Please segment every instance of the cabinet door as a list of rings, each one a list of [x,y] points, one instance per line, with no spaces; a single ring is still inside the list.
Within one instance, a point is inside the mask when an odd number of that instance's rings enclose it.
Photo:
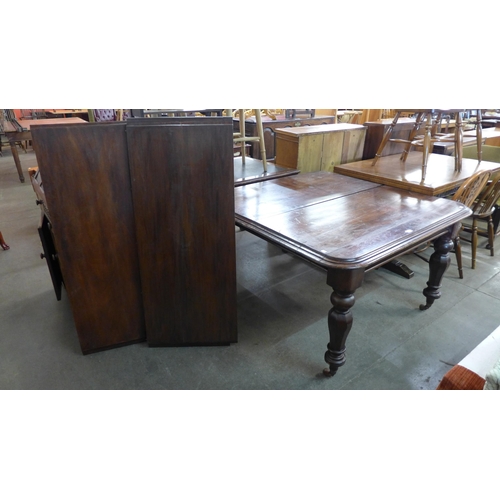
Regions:
[[[155,346],[198,345],[226,344],[237,340],[236,307],[236,281],[234,203],[233,133],[231,120],[221,119],[215,123],[206,122],[202,117],[194,124],[170,121],[143,123],[127,122],[127,138],[137,232],[148,345]]]
[[[299,144],[297,168],[303,173],[320,171],[322,167],[323,141],[323,134],[314,134],[310,135],[307,134],[299,136]]]
[[[324,138],[322,156],[321,170],[326,171],[333,172],[335,166],[341,164],[341,162],[343,147],[344,131],[336,131],[322,134]]]
[[[43,252],[41,255],[46,260],[57,300],[61,300],[62,294],[63,277],[62,275],[59,263],[59,258],[54,244],[49,222],[46,216],[43,214],[41,223],[38,229],[39,236],[42,244]]]
[[[363,156],[363,152],[366,134],[366,129],[355,129],[346,131],[344,135],[343,147],[341,163],[344,164],[353,162],[361,160]]]

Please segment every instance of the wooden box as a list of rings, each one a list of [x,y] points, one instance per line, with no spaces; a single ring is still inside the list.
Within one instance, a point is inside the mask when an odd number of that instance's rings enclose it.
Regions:
[[[274,159],[276,154],[275,152],[276,140],[276,129],[289,127],[292,128],[306,126],[311,126],[336,123],[336,116],[316,115],[314,118],[308,117],[286,118],[286,115],[276,115],[276,121],[268,116],[263,115],[262,118],[264,138],[267,159]],[[245,131],[247,136],[257,136],[256,117],[250,117],[245,120]],[[262,159],[258,142],[252,142],[250,145],[250,156],[256,159]],[[240,132],[239,122],[239,118],[233,118],[234,131]]]
[[[366,127],[359,125],[342,123],[337,124],[281,129],[276,129],[276,164],[283,167],[298,169],[302,172],[325,171],[334,172],[334,166],[361,160],[365,141]]]

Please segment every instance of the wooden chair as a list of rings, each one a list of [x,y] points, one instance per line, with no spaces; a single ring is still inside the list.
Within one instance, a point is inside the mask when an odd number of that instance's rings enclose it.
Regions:
[[[263,164],[264,171],[267,172],[267,166],[265,145],[261,113],[260,109],[253,110],[256,118],[257,132],[258,136],[254,137],[249,136],[247,137],[245,133],[245,110],[241,109],[237,110],[239,115],[239,132],[233,133],[233,139],[235,143],[242,143],[241,152],[242,164],[245,165],[246,153],[244,146],[246,142],[258,142],[260,147],[261,156]],[[226,109],[226,116],[233,116],[233,109]]]
[[[422,183],[425,179],[429,154],[431,153],[434,142],[450,142],[454,143],[455,149],[455,171],[460,172],[462,167],[463,145],[463,126],[462,115],[468,110],[462,109],[397,109],[393,121],[387,130],[372,162],[372,166],[375,166],[383,151],[388,142],[396,142],[405,144],[406,146],[401,156],[401,161],[405,162],[412,147],[421,147],[423,152],[422,167]],[[392,139],[391,136],[394,128],[402,114],[411,114],[416,116],[415,125],[411,131],[408,139]],[[477,110],[476,134],[478,157],[479,163],[482,159],[482,125],[481,110]],[[455,116],[455,128],[454,133],[441,133],[441,122],[444,115]],[[423,134],[419,134],[419,131],[423,124],[425,129]],[[437,117],[433,121],[433,116]]]
[[[490,171],[479,171],[474,174],[462,183],[462,184],[452,197],[452,200],[459,202],[470,208],[474,206],[480,194],[488,182],[490,175]],[[463,227],[463,223],[461,228],[454,240],[456,258],[457,260],[457,265],[460,278],[463,279],[462,260],[462,256],[460,240],[460,233]]]
[[[473,212],[472,217],[472,223],[463,222],[462,231],[471,234],[472,259],[471,268],[475,270],[477,253],[478,235],[483,236],[488,238],[488,243],[487,247],[490,251],[490,255],[494,257],[494,245],[495,233],[493,219],[493,214],[497,208],[496,204],[500,199],[500,174],[496,174],[488,185],[483,189],[472,208]],[[484,230],[479,228],[477,223],[481,220],[486,221],[488,227]]]
[[[128,118],[129,116],[128,110],[118,109],[95,109],[91,110],[93,115],[93,120],[96,122],[111,122],[122,121]]]
[[[0,233],[0,246],[1,246],[3,250],[8,250],[10,248],[5,241],[1,232]]]

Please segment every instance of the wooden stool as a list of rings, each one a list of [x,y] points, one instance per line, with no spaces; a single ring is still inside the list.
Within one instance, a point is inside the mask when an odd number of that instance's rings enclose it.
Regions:
[[[245,130],[245,110],[240,109],[238,110],[239,116],[239,132],[233,133],[233,139],[235,143],[243,143],[243,147],[241,149],[242,164],[245,165],[246,153],[244,145],[247,142],[259,142],[261,155],[263,163],[264,171],[267,172],[267,167],[266,154],[262,121],[260,109],[254,109],[256,120],[257,131],[258,137],[246,137]],[[227,109],[226,112],[227,116],[232,116],[233,114],[231,109]]]
[[[453,142],[455,146],[455,171],[460,172],[462,167],[463,149],[463,127],[462,114],[468,110],[462,109],[397,109],[392,123],[387,130],[378,149],[372,164],[373,167],[380,157],[388,141],[402,143],[407,144],[401,156],[401,161],[405,162],[409,152],[412,146],[419,146],[423,148],[422,176],[422,182],[425,180],[428,157],[432,149],[434,142]],[[416,121],[408,139],[391,139],[393,129],[402,113],[409,114],[416,114]],[[477,110],[476,138],[477,142],[478,160],[480,163],[482,159],[482,121],[481,110]],[[441,133],[440,128],[442,117],[449,114],[455,116],[455,129],[454,133]],[[425,120],[425,130],[423,135],[417,135],[418,132]],[[436,119],[433,123],[433,114],[437,115]]]

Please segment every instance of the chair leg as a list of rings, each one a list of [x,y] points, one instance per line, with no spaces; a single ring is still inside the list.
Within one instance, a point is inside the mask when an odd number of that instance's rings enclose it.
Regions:
[[[422,177],[421,179],[423,183],[425,180],[428,160],[431,149],[432,143],[432,113],[428,113],[423,142],[423,150],[422,173]]]
[[[380,144],[374,159],[373,160],[372,165],[373,167],[381,156],[382,153],[392,134],[392,132],[401,114],[402,113],[398,111],[395,115],[393,120],[383,137],[381,144]]]
[[[410,133],[408,141],[409,141],[400,157],[401,161],[405,162],[410,151],[412,146],[411,143],[414,139],[420,129],[426,115],[426,113],[422,112],[417,114],[415,125]]]
[[[471,268],[474,269],[476,268],[477,246],[477,240],[478,236],[477,231],[477,221],[474,217],[472,224],[472,236],[471,240],[472,258]]]
[[[455,172],[461,172],[462,167],[463,149],[463,127],[462,116],[461,112],[456,112],[455,137]]]
[[[242,138],[246,137],[245,122],[245,113],[244,109],[240,109],[239,112],[239,120],[240,134]],[[242,165],[245,165],[246,161],[245,143],[244,140],[241,144],[241,151]]]
[[[460,238],[458,237],[457,237],[454,242],[455,250],[456,257],[458,270],[460,279],[463,279],[462,260],[462,255],[460,242]]]
[[[477,150],[478,161],[481,162],[482,160],[482,111],[483,110],[480,109],[476,110],[477,116],[476,130]]]
[[[488,237],[490,253],[490,256],[494,256],[494,242],[495,234],[493,220],[491,214],[488,220]]]
[[[1,246],[3,250],[8,250],[10,248],[5,241],[1,232],[0,233],[0,246]]]
[[[264,172],[267,172],[267,165],[265,145],[264,139],[263,128],[261,113],[260,109],[256,109],[255,112],[257,129],[258,135],[260,140],[259,141],[261,156],[263,164]]]

